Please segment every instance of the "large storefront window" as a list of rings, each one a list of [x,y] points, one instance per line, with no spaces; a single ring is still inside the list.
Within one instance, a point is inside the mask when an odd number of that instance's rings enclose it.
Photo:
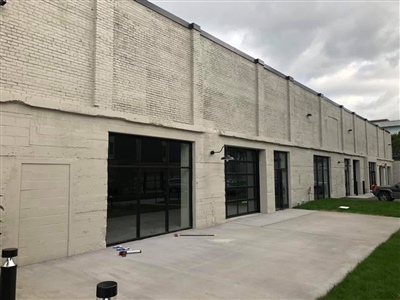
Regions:
[[[314,198],[317,199],[329,198],[330,197],[329,174],[329,157],[318,156],[314,156]]]
[[[156,235],[178,230],[190,228],[192,226],[191,217],[191,143],[121,134],[109,133],[108,186],[107,243],[109,245]]]
[[[226,217],[228,218],[258,212],[260,211],[259,186],[259,180],[258,151],[246,149],[229,147],[225,147],[225,156],[230,156],[234,158],[234,160],[225,162],[226,197]]]

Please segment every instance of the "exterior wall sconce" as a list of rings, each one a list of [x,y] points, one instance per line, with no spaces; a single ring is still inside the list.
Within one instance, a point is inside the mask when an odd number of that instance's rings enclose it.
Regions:
[[[338,164],[342,163],[340,162],[342,161],[338,161]]]
[[[229,155],[225,156],[227,157],[222,157],[221,160],[225,160],[225,162],[233,161],[234,159],[235,158]]]
[[[352,132],[354,130],[352,129],[348,129],[348,133]]]
[[[389,146],[391,146],[390,142],[388,145]]]
[[[312,116],[311,112],[310,114],[309,112],[306,117],[308,118]]]
[[[222,146],[222,148],[218,151],[213,151],[213,149],[210,153],[210,155],[214,155],[216,153],[221,153],[225,146],[226,145]]]
[[[7,2],[7,0],[0,0],[0,6],[4,6]]]
[[[226,162],[234,160],[234,158],[232,156],[228,155],[223,157],[222,156],[221,160],[225,160]],[[213,149],[210,153],[210,155],[214,155],[216,153],[221,153],[225,146],[225,144],[219,151],[214,151]]]

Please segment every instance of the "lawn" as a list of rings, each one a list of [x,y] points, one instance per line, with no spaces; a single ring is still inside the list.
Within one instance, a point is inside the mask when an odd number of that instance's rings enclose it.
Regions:
[[[326,295],[317,299],[321,300],[342,299],[400,299],[400,230],[395,233],[385,242],[380,245],[363,261],[339,283],[334,286]],[[341,198],[343,199],[323,199],[312,201],[294,208],[313,210],[331,211],[396,217],[400,217],[400,202],[388,202],[367,200],[351,199]],[[339,206],[348,206],[350,209],[340,209]]]
[[[373,201],[371,200],[348,199],[344,198],[340,199],[329,199],[322,199],[311,201],[299,206],[293,207],[295,208],[311,210],[338,211],[336,212],[354,213],[374,215],[388,216],[393,217],[400,217],[400,202]],[[339,206],[349,206],[349,209],[340,209]]]
[[[325,296],[318,298],[319,300],[346,299],[400,299],[400,230],[391,236],[388,240],[377,247],[370,256],[356,266],[356,268],[351,272],[339,283],[334,286]]]

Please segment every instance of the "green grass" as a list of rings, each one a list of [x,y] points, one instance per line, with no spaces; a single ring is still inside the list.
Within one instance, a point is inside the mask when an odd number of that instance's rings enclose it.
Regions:
[[[343,299],[361,299],[365,300],[369,299],[373,300],[380,299],[400,299],[400,230],[395,233],[385,242],[380,245],[363,261],[357,265],[355,269],[348,274],[342,281],[334,286],[325,296],[318,298],[320,300]]]
[[[375,215],[387,216],[394,217],[400,217],[400,202],[374,201],[370,200],[348,199],[345,198],[341,199],[321,199],[312,201],[296,207],[294,208],[313,210],[335,211],[339,212],[364,214]],[[339,206],[349,206],[349,209],[340,209]]]

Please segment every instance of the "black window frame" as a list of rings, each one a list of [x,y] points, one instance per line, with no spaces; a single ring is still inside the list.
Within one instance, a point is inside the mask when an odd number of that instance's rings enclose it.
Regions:
[[[225,158],[229,155],[234,157],[236,159],[229,161],[225,161],[225,215],[227,219],[230,218],[246,215],[260,212],[260,194],[259,171],[259,151],[255,149],[225,146]],[[246,172],[230,172],[229,170],[232,166],[242,164],[242,163],[246,165]],[[243,203],[245,200],[247,203],[247,211],[243,213],[239,213],[239,202]],[[236,214],[229,214],[228,207],[231,203],[236,203]],[[238,191],[246,188],[246,198],[242,198],[238,199]],[[234,154],[235,151],[246,152],[246,158],[237,159],[239,156]],[[247,185],[239,185],[239,177],[247,177]],[[253,188],[254,196],[250,198],[248,196],[248,190]],[[236,195],[236,200],[228,199],[228,198],[232,193]],[[254,200],[254,209],[250,210],[249,203]],[[232,182],[227,180],[233,178],[237,179],[233,182],[237,185],[233,186]],[[253,177],[253,183],[249,185],[248,183],[250,177]],[[249,152],[250,152],[253,159],[247,160]],[[253,171],[249,171],[248,166],[252,165]]]

